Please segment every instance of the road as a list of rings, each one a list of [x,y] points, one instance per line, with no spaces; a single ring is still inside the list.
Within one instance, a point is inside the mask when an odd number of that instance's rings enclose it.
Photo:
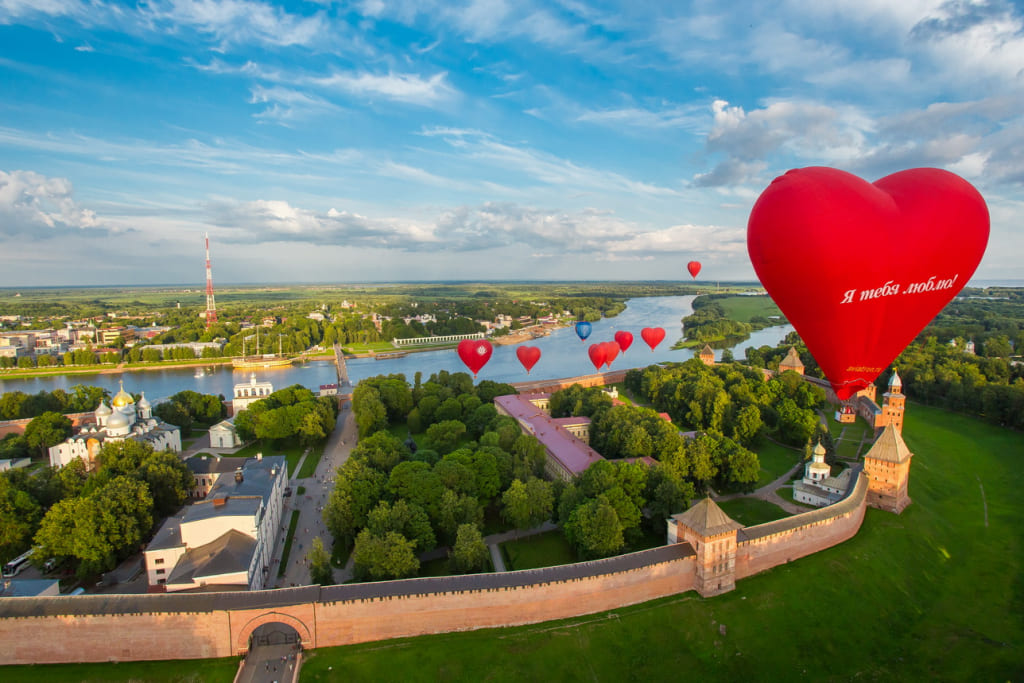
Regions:
[[[314,538],[320,537],[329,553],[331,541],[323,520],[322,512],[332,491],[336,469],[346,461],[357,438],[356,427],[350,404],[346,402],[339,413],[334,431],[329,437],[313,477],[302,479],[293,478],[290,483],[294,495],[286,500],[286,507],[282,519],[283,529],[276,541],[271,571],[273,576],[277,577],[286,534],[293,511],[299,510],[299,519],[293,539],[285,575],[276,579],[275,587],[286,587],[310,584],[309,570],[305,560]],[[336,571],[335,581],[343,581],[340,572]],[[305,489],[302,495],[298,493],[300,485]]]

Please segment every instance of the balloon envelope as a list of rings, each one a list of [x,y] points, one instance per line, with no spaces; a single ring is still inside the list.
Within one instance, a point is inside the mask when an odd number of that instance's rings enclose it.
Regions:
[[[590,345],[588,349],[588,354],[596,370],[600,370],[605,361],[606,355],[606,351],[602,344],[595,343]]]
[[[701,263],[697,261],[690,261],[687,265],[687,269],[693,278],[696,279],[701,269]]]
[[[459,343],[456,351],[463,362],[472,372],[475,377],[478,372],[489,360],[493,352],[493,348],[490,342],[486,340],[479,339],[475,340],[464,340]]]
[[[613,362],[620,352],[620,348],[618,343],[614,341],[602,342],[605,355],[604,363],[610,368],[611,363]]]
[[[653,352],[656,347],[665,338],[665,329],[658,327],[643,328],[640,335],[649,346]]]
[[[967,181],[945,170],[924,168],[901,171],[871,183],[837,169],[813,167],[790,171],[774,180],[753,205],[748,224],[748,253],[761,283],[792,324],[827,377],[840,400],[845,400],[871,383],[970,279],[985,252],[989,233],[989,214],[983,198]]]
[[[539,360],[541,356],[541,349],[533,346],[519,346],[516,351],[517,358],[526,370],[528,374],[532,368]]]
[[[592,326],[590,322],[583,321],[581,322],[577,322],[575,326],[576,332],[581,341],[585,341],[590,335],[592,330]]]
[[[622,330],[615,332],[614,338],[623,353],[626,352],[631,345],[634,339],[633,334],[627,331]]]

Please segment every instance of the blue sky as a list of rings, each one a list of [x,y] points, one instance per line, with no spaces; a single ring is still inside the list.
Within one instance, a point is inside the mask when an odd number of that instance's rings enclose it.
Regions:
[[[744,241],[751,204],[775,175],[799,166],[832,165],[872,180],[902,169],[931,165],[958,172],[982,191],[992,215],[992,238],[976,278],[1024,278],[1024,10],[1014,3],[859,0],[782,1],[773,3],[555,0],[361,1],[154,0],[126,3],[97,0],[0,0],[0,286],[203,282],[202,234],[210,232],[215,282],[477,279],[686,279],[685,262],[700,259],[703,279],[754,279]]]

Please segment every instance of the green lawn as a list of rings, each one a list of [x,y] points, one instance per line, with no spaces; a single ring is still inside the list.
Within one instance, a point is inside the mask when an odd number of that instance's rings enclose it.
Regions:
[[[333,672],[344,671],[346,681],[680,680],[684,678],[717,680],[1024,681],[1024,539],[1019,492],[1024,484],[1024,439],[1021,435],[941,410],[912,405],[907,412],[904,436],[915,455],[909,488],[914,502],[901,516],[870,509],[859,534],[849,542],[739,582],[734,592],[704,600],[692,592],[604,614],[530,626],[421,637],[311,652],[303,671],[303,681],[334,680]]]
[[[549,532],[507,542],[501,546],[507,570],[519,570],[575,563],[577,559],[575,553],[560,530],[554,530]]]
[[[790,486],[785,486],[776,490],[776,494],[780,497],[789,502],[802,507],[808,510],[817,509],[813,506],[810,506],[805,503],[795,501],[794,496],[794,489]]]
[[[225,457],[233,457],[240,458],[255,457],[259,452],[266,456],[277,455],[285,455],[290,477],[295,478],[295,469],[305,449],[296,441],[285,441],[282,445],[275,447],[258,441],[250,444],[240,449],[233,454],[225,454]]]
[[[318,445],[310,447],[305,459],[296,477],[296,478],[301,479],[313,477],[317,467],[323,455],[324,449],[326,445],[326,440]]]
[[[278,577],[283,577],[287,568],[294,534],[300,514],[299,510],[292,510],[287,534],[282,551],[281,560],[279,566]]]
[[[767,440],[757,449],[757,454],[761,467],[758,481],[754,488],[759,488],[768,484],[792,469],[798,463],[803,459],[803,453]]]
[[[779,324],[783,324],[785,320],[781,311],[769,296],[736,296],[714,300],[716,303],[722,306],[728,319],[743,322],[749,322],[752,317],[759,316],[770,318],[774,316],[779,316]]]
[[[79,683],[103,683],[116,682],[135,683],[143,681],[157,683],[195,683],[204,682],[215,683],[232,681],[238,669],[239,659],[234,657],[218,659],[134,662],[52,665],[10,666],[0,667],[0,678],[6,683],[66,683],[72,681]]]
[[[736,521],[746,526],[752,526],[791,516],[785,510],[772,503],[754,498],[740,498],[717,503],[727,515]]]

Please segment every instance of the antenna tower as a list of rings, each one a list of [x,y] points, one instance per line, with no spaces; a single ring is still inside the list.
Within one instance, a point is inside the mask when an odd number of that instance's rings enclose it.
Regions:
[[[208,232],[205,235],[206,267],[206,328],[208,329],[217,322],[217,316],[215,304],[209,249],[209,243]]]

